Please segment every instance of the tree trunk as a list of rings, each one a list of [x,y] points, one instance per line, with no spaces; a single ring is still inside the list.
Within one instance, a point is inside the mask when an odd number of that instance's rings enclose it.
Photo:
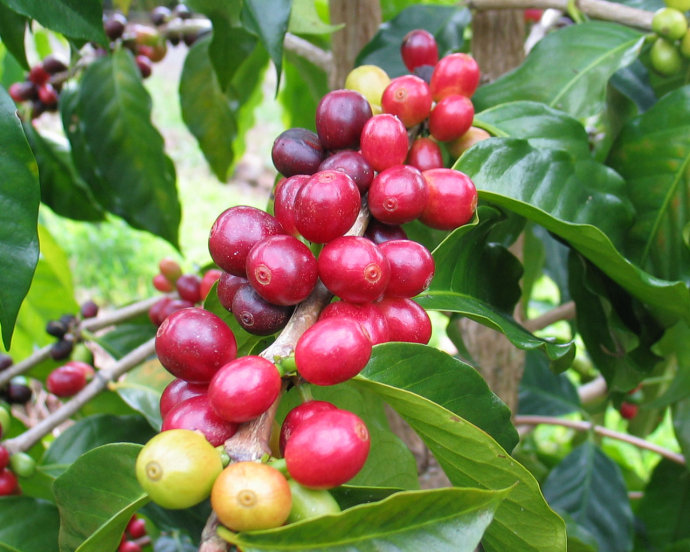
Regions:
[[[472,23],[473,34],[472,43],[472,55],[478,63],[482,74],[482,83],[494,81],[503,74],[519,65],[524,58],[525,24],[522,10],[489,10],[475,12]]]

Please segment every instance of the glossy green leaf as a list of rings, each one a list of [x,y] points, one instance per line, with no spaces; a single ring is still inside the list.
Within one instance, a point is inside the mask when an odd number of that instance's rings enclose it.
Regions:
[[[630,293],[645,302],[680,317],[690,318],[690,292],[682,282],[663,281],[648,274],[622,256],[613,244],[622,241],[622,233],[632,220],[632,207],[626,196],[625,184],[619,176],[609,168],[590,160],[575,160],[565,152],[549,150],[537,150],[523,140],[494,138],[477,144],[461,157],[454,167],[469,175],[477,187],[480,198],[522,215],[564,239]]]
[[[163,368],[157,360],[152,360],[128,372],[127,376],[114,384],[113,388],[130,407],[144,416],[153,429],[160,431],[162,421],[160,411],[160,397],[166,386],[173,380],[173,376]]]
[[[147,316],[143,316],[136,319],[132,319],[127,323],[121,324],[102,336],[96,336],[95,341],[107,351],[112,356],[116,359],[120,359],[138,346],[152,338],[155,337],[157,329],[150,321]]]
[[[96,201],[88,186],[81,177],[74,166],[69,148],[65,145],[42,135],[30,124],[25,124],[24,128],[38,165],[41,190],[41,201],[48,206],[56,213],[62,216],[77,220],[90,221],[100,221],[104,219],[104,211]]]
[[[375,347],[369,362],[360,375],[366,379],[409,391],[430,400],[454,413],[487,432],[505,449],[510,451],[517,443],[518,437],[515,429],[510,421],[511,411],[488,387],[481,375],[472,367],[437,349],[418,344],[404,343],[387,343]]]
[[[393,494],[403,490],[398,488],[376,487],[360,487],[347,484],[328,490],[334,498],[335,498],[342,510],[350,508],[357,505],[379,501]]]
[[[244,0],[241,18],[246,28],[258,36],[267,51],[276,68],[277,76],[277,87],[279,86],[282,71],[283,55],[283,44],[288,25],[292,3],[292,0]]]
[[[567,151],[576,158],[587,158],[591,157],[587,132],[580,122],[566,114],[543,103],[531,101],[513,101],[489,108],[475,115],[474,125],[485,129],[497,137],[508,137],[526,139],[536,150],[541,148]]]
[[[289,128],[294,127],[306,128],[315,131],[315,119],[314,115],[319,101],[329,90],[326,73],[302,57],[288,51],[285,54],[284,75],[283,84],[279,92],[278,97],[284,109],[285,126]]]
[[[70,38],[96,42],[107,46],[108,42],[103,30],[102,17],[102,2],[98,0],[52,0],[48,2],[41,0],[0,0],[14,11],[37,21],[45,27],[58,32]]]
[[[673,327],[667,329],[662,338],[654,346],[655,353],[668,359],[676,368],[675,376],[662,395],[646,405],[651,408],[662,409],[677,401],[690,397],[690,328],[685,322],[680,322]]]
[[[537,43],[521,66],[495,81],[478,89],[472,99],[477,111],[503,103],[519,100],[539,101],[579,119],[601,112],[603,108],[607,81],[617,70],[633,62],[639,53],[643,40],[641,33],[619,24],[597,21],[591,21],[582,24],[567,26],[549,34]]]
[[[58,537],[59,521],[58,510],[52,503],[26,496],[5,496],[0,498],[0,550],[11,552],[58,552]]]
[[[29,65],[26,58],[25,46],[24,42],[26,25],[26,18],[10,9],[0,1],[0,40],[14,58],[24,69],[29,70]]]
[[[323,21],[319,15],[315,3],[311,0],[293,0],[288,25],[288,31],[295,34],[309,35],[314,34],[327,34],[332,33],[343,27],[343,24],[339,25],[331,25]]]
[[[16,114],[16,106],[4,89],[0,86],[0,170],[3,176],[0,182],[0,254],[3,260],[3,268],[0,272],[0,325],[2,329],[2,338],[5,348],[9,348],[19,308],[29,289],[38,258],[39,252],[38,234],[36,230],[40,192],[36,163],[23,131],[21,123]]]
[[[202,532],[208,519],[212,512],[209,499],[193,507],[181,510],[172,510],[163,508],[151,501],[139,511],[145,516],[152,521],[155,526],[162,532],[177,534],[187,534],[193,543],[198,547]]]
[[[690,86],[686,86],[665,96],[646,112],[628,123],[623,129],[609,156],[609,164],[626,179],[632,200],[637,212],[637,216],[628,236],[626,251],[631,259],[644,269],[658,277],[668,280],[680,279],[690,282],[690,251],[683,242],[682,231],[690,215],[689,205],[690,201]]]
[[[686,458],[690,458],[690,398],[687,397],[675,403],[672,408],[673,426],[675,434],[682,451]]]
[[[658,101],[650,82],[648,70],[639,59],[626,67],[619,69],[611,78],[610,83],[613,87],[635,104],[640,112],[644,112]]]
[[[323,387],[309,386],[314,399],[327,401],[356,414],[365,421],[371,438],[371,446],[369,455],[362,469],[349,483],[353,485],[372,487],[387,487],[409,489],[419,489],[416,463],[412,454],[402,440],[391,431],[381,399],[373,394],[356,387],[349,383]],[[294,388],[282,397],[277,420],[282,421],[289,410],[303,402],[299,389]]]
[[[87,417],[77,421],[58,436],[51,444],[41,461],[43,471],[55,477],[60,475],[83,454],[100,446],[112,443],[126,442],[144,444],[155,435],[146,422],[139,416],[117,416],[102,414]]]
[[[133,227],[145,230],[162,237],[177,247],[181,210],[177,195],[175,170],[171,160],[165,153],[163,139],[151,122],[151,99],[143,85],[131,54],[125,50],[117,50],[113,55],[98,59],[84,70],[78,103],[78,114],[87,146],[103,179],[89,183],[100,204],[113,213],[123,217]]]
[[[126,526],[132,515],[150,499],[140,486],[135,477],[135,464],[141,445],[119,443],[105,445],[89,451],[74,462],[67,471],[57,478],[54,484],[55,499],[60,513],[60,526],[59,543],[61,552],[99,552],[116,549]]]
[[[530,351],[526,355],[524,373],[520,382],[518,403],[519,407],[519,414],[526,415],[558,416],[578,411],[580,407],[580,400],[576,389],[565,374],[555,374],[551,371],[545,358]]]
[[[463,43],[463,31],[469,24],[471,19],[470,10],[456,6],[414,5],[403,10],[394,17],[380,26],[379,30],[369,43],[361,50],[355,61],[356,66],[369,64],[378,66],[384,69],[391,78],[409,73],[400,56],[400,46],[404,37],[409,31],[420,28],[425,29],[434,35],[439,46],[439,56],[462,49]]]
[[[519,482],[511,493],[498,509],[482,542],[485,552],[504,552],[510,550],[519,550],[523,552],[564,552],[566,544],[565,527],[562,520],[549,508],[542,495],[537,482],[530,473],[483,431],[450,411],[414,393],[371,381],[357,380],[356,384],[376,393],[400,414],[424,441],[434,455],[453,485],[461,487],[468,486],[492,489],[501,489]]]
[[[627,495],[627,491],[618,466],[601,451],[599,447],[588,441],[576,448],[551,472],[543,485],[544,495],[551,506],[557,511],[564,511],[596,538],[600,552],[626,552],[632,549],[632,533],[633,515]]]
[[[218,532],[223,538],[247,552],[274,551],[297,551],[330,552],[390,550],[411,551],[426,548],[435,552],[472,552],[480,541],[497,508],[505,498],[511,494],[511,489],[491,491],[472,489],[446,488],[442,489],[396,493],[380,502],[357,506],[339,514],[324,516],[268,531],[235,534],[222,527]]]

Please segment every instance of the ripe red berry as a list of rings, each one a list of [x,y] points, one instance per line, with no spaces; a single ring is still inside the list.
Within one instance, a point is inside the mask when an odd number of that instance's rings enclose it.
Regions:
[[[141,552],[141,548],[136,542],[129,540],[125,540],[120,543],[118,548],[118,552]]]
[[[356,149],[359,145],[362,128],[368,119],[372,117],[371,105],[362,94],[353,90],[342,89],[329,92],[321,99],[317,107],[315,116],[316,128],[322,146],[327,150]]]
[[[426,137],[419,137],[412,143],[406,160],[406,164],[410,165],[421,171],[443,167],[443,158],[441,150],[437,142],[430,138]]]
[[[178,278],[175,285],[178,293],[181,299],[194,303],[198,303],[201,299],[201,278],[195,274],[184,274]]]
[[[240,287],[248,283],[247,279],[224,272],[220,276],[218,283],[217,290],[218,297],[220,302],[228,311],[232,311],[232,304],[235,294]]]
[[[385,224],[372,217],[369,222],[364,236],[377,244],[379,244],[392,239],[407,239],[407,235],[404,229],[398,225],[391,225]]]
[[[295,236],[299,236],[299,232],[295,224],[295,202],[297,194],[302,185],[309,180],[310,175],[295,175],[288,178],[282,179],[277,183],[274,193],[274,216],[280,223],[286,233]]]
[[[92,318],[96,317],[98,314],[99,308],[98,304],[91,300],[88,300],[80,305],[80,313],[83,319]]]
[[[236,319],[245,331],[255,335],[270,335],[282,329],[287,323],[294,309],[292,306],[275,305],[262,298],[250,284],[245,284],[237,289],[233,298],[231,310]]]
[[[457,139],[466,133],[472,125],[474,114],[474,108],[472,102],[468,97],[460,95],[448,95],[438,102],[431,112],[429,119],[429,129],[433,137],[440,141],[449,141]]]
[[[207,385],[197,384],[190,383],[181,379],[177,378],[170,382],[162,392],[159,405],[160,409],[161,418],[164,418],[170,410],[182,402],[193,397],[205,395],[208,389]]]
[[[622,417],[629,420],[634,418],[637,416],[639,408],[638,404],[627,402],[622,402],[619,410]]]
[[[172,408],[163,419],[161,431],[176,429],[186,429],[202,433],[212,446],[222,445],[225,441],[234,435],[237,430],[237,424],[230,422],[219,417],[212,408],[209,401],[208,395],[199,395],[185,400]]]
[[[225,210],[218,216],[211,229],[208,242],[210,255],[216,264],[225,271],[238,276],[246,277],[246,257],[252,247],[261,240],[271,235],[283,234],[284,230],[276,218],[265,212],[250,206],[237,206]]]
[[[208,397],[211,405],[217,415],[228,421],[239,423],[251,420],[259,416],[269,408],[279,395],[281,388],[281,377],[275,365],[262,357],[250,355],[238,358],[222,367],[216,374],[209,385]]]
[[[393,79],[384,91],[381,100],[381,105],[384,113],[389,113],[395,115],[401,120],[405,127],[409,128],[422,122],[429,116],[432,105],[431,93],[426,82],[414,75],[406,75]]]
[[[348,150],[344,150],[335,153],[326,158],[319,167],[319,170],[338,170],[346,174],[351,177],[362,195],[366,193],[374,176],[374,170],[366,160],[359,152]]]
[[[154,288],[161,292],[165,293],[173,291],[173,284],[162,274],[158,273],[153,277],[152,281]]]
[[[53,370],[48,376],[46,380],[46,386],[49,392],[59,397],[69,397],[74,395],[86,386],[86,376],[84,370],[77,366],[66,364]]]
[[[357,218],[361,204],[361,197],[358,189],[353,180],[345,173],[335,170],[324,170],[316,173],[306,182],[300,188],[296,196],[294,219],[296,228],[305,239],[317,243],[326,243],[342,235],[350,229]]]
[[[433,228],[444,230],[452,230],[469,222],[474,215],[478,199],[477,191],[471,179],[462,172],[451,169],[440,168],[426,171],[422,173],[427,183],[428,197],[424,211],[420,217],[421,222]]]
[[[435,263],[428,249],[416,241],[410,240],[390,240],[378,246],[388,260],[391,270],[391,277],[384,295],[395,297],[413,297],[428,288],[434,275]]]
[[[319,320],[330,318],[346,318],[351,319],[359,323],[372,344],[375,345],[389,341],[389,331],[387,322],[384,316],[373,303],[355,304],[344,301],[337,301],[329,304],[320,314]]]
[[[143,79],[149,78],[152,73],[152,63],[150,58],[144,55],[136,55],[135,58],[135,62],[140,72]]]
[[[201,280],[200,286],[200,290],[201,300],[205,300],[214,284],[219,280],[221,275],[222,275],[222,271],[217,269],[208,269],[204,274]]]
[[[478,64],[472,57],[467,54],[461,53],[454,53],[444,57],[435,65],[430,82],[430,89],[432,94],[433,100],[437,102],[450,95],[458,94],[468,97],[472,96],[479,84],[480,73]]]
[[[233,332],[218,316],[201,308],[192,307],[175,312],[166,318],[158,329],[155,342],[155,349],[161,364],[176,377],[195,383],[204,383],[209,381],[220,367],[234,359],[238,350]]]
[[[409,165],[397,165],[388,168],[379,173],[374,179],[371,185],[368,196],[368,203],[371,214],[378,220],[387,224],[398,225],[406,223],[416,219],[422,214],[426,206],[428,194],[426,181],[419,170]]]
[[[403,39],[400,50],[403,61],[408,70],[412,73],[418,66],[429,65],[434,66],[438,60],[438,47],[435,39],[433,35],[424,29],[417,29],[409,32]]]
[[[10,458],[10,454],[7,448],[1,445],[0,446],[0,471],[5,469],[8,466]],[[2,427],[0,424],[0,439],[2,436]]]
[[[373,168],[377,171],[382,171],[389,167],[402,164],[407,157],[408,147],[408,138],[406,129],[402,122],[393,115],[384,113],[375,116],[368,120],[362,131],[361,138],[361,153]]]
[[[274,142],[272,149],[272,160],[278,172],[287,177],[295,175],[310,175],[316,172],[324,156],[323,148],[316,133],[303,128],[291,128],[281,133]]]
[[[38,90],[35,84],[30,81],[26,81],[22,82],[18,82],[11,84],[8,90],[11,97],[16,103],[20,103],[26,101],[38,98]]]
[[[165,257],[160,260],[158,264],[159,269],[160,273],[174,285],[179,277],[182,275],[182,269],[177,261],[169,257]]]
[[[6,496],[14,494],[18,488],[18,482],[16,476],[8,469],[6,468],[0,471],[0,496]]]
[[[162,316],[163,311],[168,304],[173,300],[168,297],[163,297],[150,307],[148,314],[150,321],[156,326],[160,326],[164,319]]]
[[[147,533],[145,520],[144,519],[133,516],[126,528],[126,532],[131,538],[136,539],[140,538],[146,535]]]
[[[348,411],[338,409],[317,413],[296,428],[285,446],[285,458],[288,471],[293,479],[307,487],[319,489],[329,489],[343,484],[351,479],[360,471],[366,460],[370,447],[370,438],[366,425],[359,417]]]
[[[326,318],[318,321],[312,326],[299,338],[295,350],[295,360],[298,372],[306,380],[316,385],[333,385],[344,382],[358,374],[364,367],[371,356],[372,344],[359,323],[349,318]]]
[[[160,324],[169,316],[175,312],[187,308],[194,307],[194,304],[189,301],[181,299],[171,299],[165,303],[160,312]]]
[[[256,244],[249,253],[247,257],[247,278],[256,291],[266,300],[277,305],[296,305],[308,297],[316,284],[318,277],[318,271],[316,259],[308,247],[296,238],[289,235],[279,235],[269,237]]]
[[[27,77],[27,80],[33,83],[38,87],[45,85],[50,80],[50,74],[45,70],[41,63],[31,67]]]
[[[45,84],[38,86],[38,98],[46,107],[50,107],[55,106],[58,102],[58,93],[53,86],[49,83],[45,83]]]
[[[311,400],[299,405],[288,412],[281,426],[279,441],[280,454],[284,454],[285,446],[290,437],[296,428],[303,422],[307,420],[317,413],[330,410],[338,410],[335,405],[327,401]]]
[[[407,298],[390,297],[386,297],[376,304],[377,308],[382,312],[387,321],[390,335],[390,341],[409,342],[427,344],[431,338],[432,326],[428,315],[425,310],[411,299]]]

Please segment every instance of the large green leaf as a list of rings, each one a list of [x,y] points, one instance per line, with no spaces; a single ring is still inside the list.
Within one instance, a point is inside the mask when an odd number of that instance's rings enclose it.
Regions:
[[[576,160],[564,151],[537,150],[524,140],[501,138],[493,138],[477,144],[457,161],[455,167],[469,175],[477,187],[481,198],[524,216],[564,239],[629,292],[643,301],[677,316],[690,319],[690,292],[682,282],[663,281],[648,274],[622,256],[613,244],[622,240],[622,233],[632,222],[632,208],[625,194],[625,185],[621,178],[609,168],[590,160]]]
[[[3,3],[16,12],[35,20],[45,27],[63,34],[71,38],[96,42],[103,45],[109,44],[104,33],[102,21],[102,0],[52,0],[48,2],[41,0],[0,0]]]
[[[177,192],[174,166],[165,153],[163,139],[151,122],[151,99],[143,85],[131,54],[125,50],[120,50],[98,60],[85,69],[79,94],[78,114],[87,146],[103,179],[89,182],[99,203],[113,213],[123,217],[131,226],[159,235],[177,247],[181,213]]]
[[[472,552],[476,547],[499,505],[510,493],[511,489],[491,491],[472,489],[447,488],[422,491],[412,491],[397,493],[379,502],[357,506],[335,515],[330,515],[289,525],[275,530],[235,534],[223,528],[219,529],[220,535],[246,552],[279,551],[345,552],[350,551],[372,552],[380,550],[416,551],[424,548],[438,552]]]
[[[543,356],[530,351],[526,353],[525,368],[519,387],[519,414],[528,415],[558,416],[578,411],[580,407],[580,402],[577,390],[565,374],[555,374],[549,369],[548,364]]]
[[[315,2],[311,0],[293,0],[288,25],[288,31],[295,34],[325,34],[334,32],[343,27],[343,25],[331,25],[323,21],[319,15]]]
[[[58,552],[58,538],[59,520],[57,507],[49,502],[26,496],[5,496],[0,499],[0,550],[10,552]]]
[[[22,15],[18,14],[10,9],[0,1],[0,40],[15,59],[24,69],[28,70],[29,66],[26,57],[25,46],[24,42],[26,25],[26,19]]]
[[[490,489],[501,489],[519,483],[498,509],[482,542],[485,552],[504,552],[510,550],[525,552],[565,552],[566,540],[564,523],[547,505],[533,476],[483,431],[450,411],[420,396],[407,391],[372,381],[356,380],[354,383],[378,394],[403,417],[424,441],[436,458],[453,485],[461,487],[468,486]]]
[[[682,231],[690,215],[690,105],[690,86],[686,86],[665,96],[646,112],[625,125],[609,156],[609,162],[627,181],[631,199],[637,211],[635,222],[629,233],[626,251],[632,261],[656,276],[668,280],[682,279],[690,284],[690,250],[682,240]]]
[[[488,387],[485,381],[474,368],[437,349],[417,344],[389,343],[375,347],[370,361],[360,375],[369,380],[406,390],[426,398],[462,417],[487,432],[505,449],[510,451],[517,444],[518,438],[516,431],[510,421],[511,411]]]
[[[298,127],[316,131],[314,114],[320,100],[329,90],[326,73],[321,69],[302,57],[287,50],[285,54],[284,75],[283,84],[279,92],[278,97],[283,107],[284,115],[284,122],[287,127]]]
[[[472,98],[477,112],[502,103],[519,100],[529,100],[541,102],[580,119],[598,113],[603,109],[607,82],[616,71],[634,61],[639,53],[643,40],[642,35],[637,31],[619,24],[597,21],[592,21],[583,24],[567,26],[549,34],[536,45],[523,64],[513,71],[487,85],[480,87]]]
[[[489,108],[475,115],[474,125],[485,129],[497,137],[509,137],[526,139],[532,147],[567,151],[576,158],[587,158],[591,157],[587,132],[580,122],[566,114],[543,103],[531,101],[513,101]]]
[[[596,538],[600,552],[626,552],[632,549],[632,533],[633,517],[624,482],[618,466],[595,445],[588,440],[571,452],[549,475],[543,485],[544,495],[553,508],[567,513],[580,525],[589,531]]]
[[[134,476],[136,459],[142,445],[117,443],[105,445],[94,449],[82,456],[70,466],[68,470],[55,480],[54,491],[61,521],[59,538],[60,552],[99,552],[116,549],[120,541],[125,528],[132,515],[149,500]]]
[[[649,549],[650,545],[654,549],[663,550],[670,544],[690,538],[690,472],[683,466],[663,458],[655,468],[644,492],[643,496],[636,513],[643,526],[642,531],[642,540],[646,545],[641,549]]]
[[[2,174],[0,181],[0,256],[3,260],[3,268],[0,272],[0,322],[4,346],[9,348],[19,308],[29,289],[38,258],[39,252],[38,234],[36,230],[40,192],[36,163],[23,131],[21,123],[16,114],[16,106],[4,89],[0,86],[0,170]]]

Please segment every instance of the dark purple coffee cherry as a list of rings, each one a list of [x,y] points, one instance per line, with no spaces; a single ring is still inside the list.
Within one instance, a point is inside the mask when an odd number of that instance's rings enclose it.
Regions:
[[[249,283],[240,287],[236,292],[232,304],[232,313],[244,330],[255,335],[270,335],[282,329],[287,323],[295,307],[289,306],[280,306],[272,304],[262,298]]]
[[[317,134],[304,128],[291,128],[281,133],[274,142],[272,149],[272,158],[274,165],[279,172],[287,177],[299,174],[310,175],[315,173],[324,158],[324,152]]]

